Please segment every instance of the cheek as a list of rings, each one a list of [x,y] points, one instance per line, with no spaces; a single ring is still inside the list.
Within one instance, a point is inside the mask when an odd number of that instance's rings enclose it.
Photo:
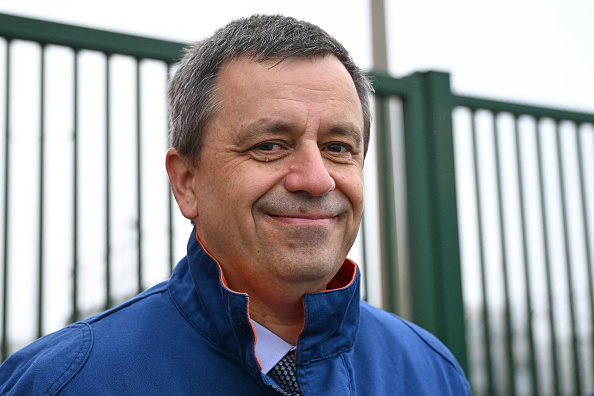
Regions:
[[[335,177],[335,181],[338,189],[348,198],[351,203],[353,210],[356,215],[361,213],[363,209],[364,197],[362,176],[357,173],[347,175],[345,174]]]
[[[281,170],[277,170],[270,167],[262,167],[256,166],[249,169],[239,169],[229,177],[220,178],[228,184],[226,199],[230,202],[231,210],[236,210],[239,208],[251,208],[257,200],[282,182],[284,174]]]

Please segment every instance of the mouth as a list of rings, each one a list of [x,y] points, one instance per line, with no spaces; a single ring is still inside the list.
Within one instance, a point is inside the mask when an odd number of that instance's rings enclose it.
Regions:
[[[316,226],[326,226],[331,225],[336,221],[337,216],[329,214],[285,214],[281,215],[275,214],[267,214],[270,218],[281,223],[293,225]]]

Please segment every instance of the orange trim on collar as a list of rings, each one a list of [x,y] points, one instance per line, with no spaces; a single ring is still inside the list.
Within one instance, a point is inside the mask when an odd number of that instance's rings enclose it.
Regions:
[[[249,323],[252,329],[252,331],[254,335],[254,356],[255,356],[261,371],[262,371],[262,365],[256,352],[257,337],[257,333],[255,329],[251,320],[251,318],[249,321]],[[250,318],[250,317],[249,310],[249,295],[247,304],[248,310],[248,318]]]
[[[212,256],[206,249],[198,237],[197,233],[197,229],[196,228],[195,236],[197,241],[200,245],[205,253],[218,265],[220,272],[221,277],[221,281],[225,288],[232,292],[237,293],[237,292],[231,289],[228,285],[221,266],[217,259]],[[246,296],[248,295],[244,293],[240,293],[241,294],[245,294]]]
[[[251,320],[249,312],[249,303],[250,301],[248,293],[240,293],[233,290],[229,287],[225,278],[224,273],[220,264],[206,249],[198,237],[196,228],[195,236],[197,241],[200,245],[205,253],[218,265],[221,278],[221,282],[225,288],[231,292],[238,294],[244,294],[247,298],[247,310],[248,320],[254,336],[254,356],[255,356],[261,371],[262,369],[262,365],[256,353],[257,334]]]
[[[354,281],[356,276],[357,268],[356,264],[352,261],[350,259],[346,259],[336,275],[332,278],[328,284],[326,289],[327,291],[345,288],[351,285]]]

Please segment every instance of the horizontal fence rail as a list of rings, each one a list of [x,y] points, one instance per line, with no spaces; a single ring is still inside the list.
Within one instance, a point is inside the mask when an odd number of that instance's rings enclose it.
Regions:
[[[182,47],[187,44],[118,33],[68,25],[4,14],[0,14],[0,36],[8,40],[16,39],[34,42],[44,45],[57,45],[66,47],[76,50],[88,50],[95,51],[105,54],[116,54],[129,56],[138,59],[159,60],[171,65],[180,58]]]

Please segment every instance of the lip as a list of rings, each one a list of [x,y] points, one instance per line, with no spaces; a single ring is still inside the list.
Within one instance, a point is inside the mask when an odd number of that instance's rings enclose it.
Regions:
[[[321,215],[305,215],[301,214],[297,215],[281,215],[267,214],[269,218],[282,223],[287,224],[294,225],[317,226],[325,226],[333,224],[336,219],[336,216],[327,214]]]

